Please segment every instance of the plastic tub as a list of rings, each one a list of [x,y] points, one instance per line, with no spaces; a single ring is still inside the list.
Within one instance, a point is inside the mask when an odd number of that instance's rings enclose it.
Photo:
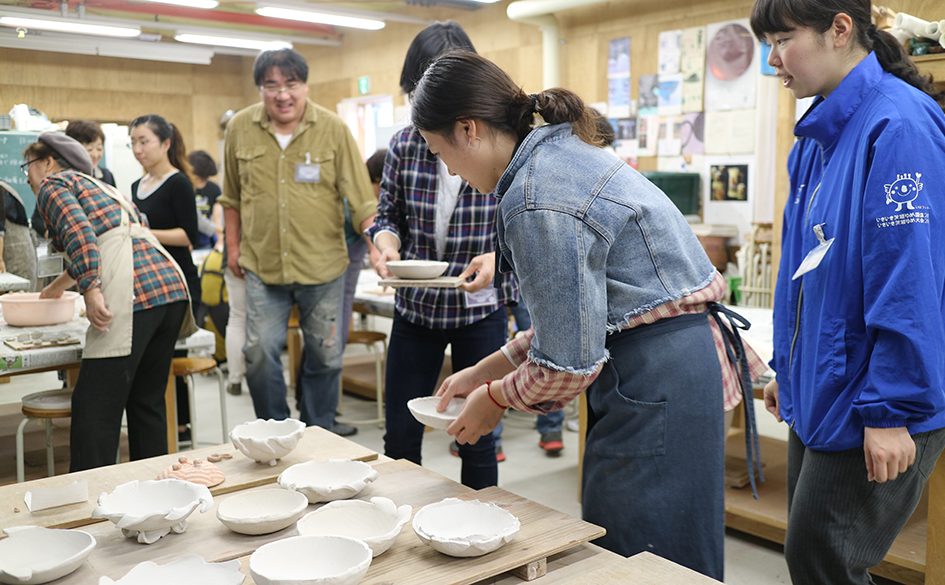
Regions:
[[[0,296],[0,308],[4,319],[9,325],[20,327],[47,326],[68,322],[75,318],[75,303],[79,296],[78,292],[66,291],[59,299],[39,299],[39,292],[18,292],[10,293]]]

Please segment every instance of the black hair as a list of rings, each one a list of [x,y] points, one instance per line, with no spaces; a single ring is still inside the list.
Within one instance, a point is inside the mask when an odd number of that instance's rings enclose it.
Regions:
[[[197,150],[189,153],[188,160],[193,170],[194,175],[203,179],[207,179],[217,174],[218,170],[216,163],[209,153],[203,150]]]
[[[406,54],[400,78],[400,87],[404,93],[411,94],[428,66],[438,56],[450,50],[459,49],[476,52],[471,40],[465,31],[455,21],[445,21],[432,24],[418,33],[411,43]]]
[[[604,146],[591,111],[575,93],[562,88],[554,88],[528,95],[500,68],[487,59],[469,51],[452,51],[435,60],[425,72],[413,94],[412,107],[412,122],[417,129],[444,134],[452,140],[451,128],[456,121],[462,119],[482,120],[498,131],[512,134],[519,143],[532,129],[535,113],[539,114],[548,124],[571,123],[573,132],[585,142],[597,146]]]
[[[135,118],[131,123],[129,129],[132,130],[141,125],[146,125],[157,137],[162,142],[169,139],[170,145],[167,154],[170,164],[188,176],[192,175],[192,170],[186,156],[186,148],[181,134],[178,128],[159,115],[155,114],[148,114]]]
[[[258,87],[262,85],[266,75],[271,68],[278,68],[285,77],[290,80],[296,80],[307,83],[309,69],[305,58],[295,50],[287,48],[264,51],[257,55],[253,67],[253,74],[254,84]]]
[[[88,120],[74,120],[69,122],[65,131],[66,135],[85,145],[91,144],[97,140],[101,140],[104,144],[105,137],[100,125],[96,122]]]
[[[750,19],[752,30],[757,37],[762,38],[765,34],[791,31],[798,27],[808,27],[822,34],[830,29],[837,14],[844,13],[851,17],[856,43],[868,51],[874,51],[883,69],[929,95],[945,109],[945,92],[937,91],[930,76],[921,75],[899,41],[888,32],[878,30],[871,22],[871,0],[756,0]]]
[[[380,183],[382,176],[384,166],[384,162],[387,154],[387,149],[378,149],[378,150],[369,157],[366,162],[366,166],[372,183]]]

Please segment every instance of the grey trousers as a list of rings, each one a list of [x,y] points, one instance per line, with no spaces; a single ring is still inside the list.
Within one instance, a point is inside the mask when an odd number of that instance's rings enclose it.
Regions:
[[[926,483],[945,444],[945,429],[913,435],[916,446],[916,463],[894,481],[881,484],[868,481],[863,448],[837,452],[816,451],[806,448],[794,432],[790,433],[788,457],[788,527],[784,551],[793,585],[862,585],[874,583],[867,570],[880,563],[917,506]]]

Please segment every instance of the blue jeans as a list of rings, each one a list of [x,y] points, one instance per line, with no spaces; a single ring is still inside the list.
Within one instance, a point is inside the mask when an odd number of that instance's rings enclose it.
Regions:
[[[583,517],[588,521],[605,527],[608,533],[594,543],[626,557],[646,550],[721,581],[723,574],[724,507],[723,496],[724,468],[724,444],[721,369],[706,315],[679,316],[607,336],[607,346],[612,356],[587,392],[588,418],[583,480]]]
[[[538,415],[537,420],[537,429],[540,435],[548,433],[557,432],[561,432],[565,415],[563,410],[556,410],[542,415]]]
[[[453,371],[455,372],[475,364],[501,347],[506,339],[506,312],[502,309],[473,324],[453,329],[431,329],[410,323],[398,313],[394,316],[388,353],[385,385],[386,397],[386,412],[385,455],[395,459],[404,458],[421,465],[421,450],[424,428],[410,413],[406,405],[410,399],[431,395],[436,389],[436,384],[442,365],[446,346],[450,344]],[[461,483],[474,489],[497,485],[497,467],[493,434],[482,436],[474,445],[460,445],[459,453],[462,460]]]
[[[352,315],[354,297],[365,254],[368,252],[368,244],[362,237],[355,242],[348,245],[348,250],[349,264],[344,277],[344,291],[342,307],[342,335],[343,345],[347,345]]]
[[[246,272],[247,328],[244,352],[246,363],[246,378],[257,418],[282,420],[290,416],[281,360],[282,350],[286,341],[288,320],[292,304],[298,305],[300,325],[303,335],[305,349],[298,378],[300,419],[310,426],[315,425],[331,429],[337,408],[343,350],[339,326],[344,280],[343,276],[327,283],[316,285],[266,285],[252,272]]]

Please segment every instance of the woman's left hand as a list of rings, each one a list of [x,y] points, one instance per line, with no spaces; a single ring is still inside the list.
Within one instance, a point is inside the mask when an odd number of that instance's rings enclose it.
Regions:
[[[454,436],[459,444],[472,444],[477,442],[479,438],[491,432],[499,423],[505,411],[495,405],[487,394],[487,387],[483,384],[468,395],[463,409],[457,419],[446,429],[448,434]]]
[[[84,294],[86,309],[86,315],[93,327],[102,332],[108,332],[112,319],[112,314],[107,307],[105,302],[104,295],[99,287],[88,289]]]
[[[865,427],[864,432],[864,452],[869,481],[874,481],[878,483],[895,480],[899,474],[903,473],[916,461],[916,449],[915,444],[906,427],[884,428],[877,428]]]
[[[472,259],[469,264],[459,276],[464,282],[461,287],[468,292],[475,292],[491,285],[493,281],[495,272],[495,252],[477,256]],[[464,281],[475,274],[475,278],[469,282]]]

